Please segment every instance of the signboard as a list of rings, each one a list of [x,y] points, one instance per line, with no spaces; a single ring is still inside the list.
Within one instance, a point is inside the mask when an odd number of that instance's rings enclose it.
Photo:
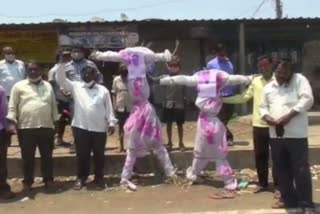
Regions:
[[[72,32],[64,33],[59,35],[59,46],[75,46],[80,45],[86,48],[94,48],[98,49],[109,48],[123,48],[135,45],[139,41],[139,37],[137,33],[131,32],[92,32],[89,31],[85,32]]]
[[[16,52],[18,58],[22,60],[28,60],[32,59],[37,61],[41,63],[51,63],[55,62],[55,55],[58,44],[57,34],[56,31],[9,31],[5,32],[0,32],[0,47],[10,46],[13,47]]]

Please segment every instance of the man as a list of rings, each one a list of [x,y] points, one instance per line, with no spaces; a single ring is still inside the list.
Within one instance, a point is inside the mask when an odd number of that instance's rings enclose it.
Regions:
[[[112,95],[114,107],[118,121],[119,129],[120,151],[120,152],[124,152],[124,129],[124,125],[129,116],[131,108],[131,104],[129,98],[127,82],[127,77],[128,73],[127,66],[121,63],[119,67],[120,75],[114,78],[112,86]]]
[[[34,181],[34,165],[36,148],[38,147],[41,157],[41,170],[45,186],[49,191],[54,187],[53,180],[53,158],[52,158],[54,139],[54,125],[58,118],[57,106],[53,90],[51,86],[48,82],[43,81],[41,76],[43,72],[41,68],[37,62],[31,61],[26,65],[28,79],[19,82],[15,84],[11,92],[9,104],[9,111],[7,117],[9,124],[9,130],[11,133],[15,133],[17,129],[19,143],[20,145],[23,163],[23,175],[24,173],[23,187],[24,191],[29,192]]]
[[[299,207],[304,208],[305,213],[314,213],[312,195],[312,185],[309,165],[308,160],[308,110],[313,106],[313,96],[311,87],[308,81],[303,75],[294,73],[291,64],[288,60],[283,60],[276,69],[275,74],[275,79],[265,86],[260,111],[261,116],[270,126],[271,147],[273,162],[279,175],[279,188],[283,201],[275,204],[272,208],[292,208]]]
[[[54,90],[56,99],[58,104],[58,111],[60,115],[60,117],[56,128],[55,145],[57,146],[68,145],[63,141],[63,137],[65,130],[66,125],[69,123],[70,117],[70,111],[69,107],[70,103],[70,96],[63,91],[58,83],[57,84],[56,77],[56,72],[59,64],[55,64],[53,68],[49,70],[48,76],[48,80],[51,84]],[[61,50],[63,51],[58,51],[56,58],[56,62],[58,63],[60,59],[61,56],[63,56],[69,61],[67,62],[71,61],[71,58],[70,51],[66,50]]]
[[[11,193],[10,187],[7,182],[7,151],[8,145],[6,127],[6,117],[8,110],[7,99],[6,94],[4,89],[1,85],[0,88],[0,198],[5,199],[10,199],[16,196],[15,195],[12,191]]]
[[[229,97],[223,99],[224,103],[228,103],[232,104],[243,103],[247,102],[253,98],[253,114],[252,118],[253,132],[253,138],[255,157],[256,168],[258,176],[259,185],[255,191],[257,193],[269,190],[268,189],[268,171],[269,166],[268,162],[269,158],[269,147],[270,143],[269,130],[268,124],[263,120],[261,119],[260,114],[259,107],[261,103],[263,90],[266,84],[273,80],[273,66],[272,59],[265,55],[258,58],[258,62],[257,64],[260,75],[256,76],[251,83],[247,89],[241,95],[237,95]],[[277,186],[277,179],[276,174],[273,168],[273,173],[274,185]],[[278,197],[279,193],[275,196]]]
[[[172,149],[172,126],[173,122],[176,122],[178,129],[179,146],[180,150],[184,151],[185,147],[183,141],[183,125],[185,121],[185,114],[184,110],[185,102],[185,86],[177,85],[166,85],[165,88],[165,97],[163,105],[163,109],[162,122],[167,124],[168,147],[168,151]],[[173,76],[181,74],[181,65],[179,57],[173,57],[173,60],[167,64],[170,76]]]
[[[25,79],[25,67],[23,62],[19,60],[16,59],[15,54],[15,53],[12,47],[7,46],[3,48],[2,53],[4,59],[0,61],[0,83],[4,88],[6,93],[6,97],[9,99],[12,88],[14,84],[21,80]],[[12,145],[11,144],[11,139],[9,135],[7,139],[8,141],[8,146]]]
[[[207,69],[215,69],[224,71],[231,75],[234,74],[234,69],[232,64],[230,60],[227,56],[226,47],[222,44],[220,43],[215,47],[216,57],[207,63]],[[227,131],[227,137],[228,145],[231,146],[233,145],[233,135],[229,129],[227,125],[228,125],[228,123],[232,117],[233,113],[233,106],[232,104],[228,104],[224,103],[222,107],[218,117],[219,117],[226,127]],[[232,86],[228,86],[222,91],[221,96],[224,97],[228,97],[233,95],[233,88]]]
[[[14,50],[10,47],[4,47],[2,51],[2,56],[3,54],[4,59],[0,61],[0,83],[4,88],[6,92],[6,96],[9,98],[13,85],[19,81],[25,79],[25,67],[23,62],[19,60],[16,59]]]
[[[81,82],[83,81],[81,76],[82,74],[81,73],[85,67],[89,66],[94,68],[95,69],[97,73],[96,78],[97,83],[102,84],[103,84],[103,76],[97,67],[95,63],[85,58],[85,48],[81,46],[74,46],[71,51],[71,56],[72,60],[67,64],[68,70],[66,76],[72,81],[77,81]],[[70,102],[70,106],[71,114],[73,114],[73,102]],[[75,153],[75,148],[74,146],[70,148],[70,153]],[[67,92],[68,91],[62,88],[62,90],[66,91]]]
[[[97,74],[97,82],[100,84],[104,83],[103,82],[103,77],[101,73],[95,64],[95,63],[85,58],[85,49],[81,46],[76,46],[72,48],[71,52],[71,56],[72,60],[69,62],[67,66],[72,69],[68,70],[67,77],[72,81],[78,81],[82,82],[81,73],[85,67],[89,66],[94,68],[96,70]]]
[[[91,152],[93,152],[93,157],[95,169],[95,177],[94,181],[96,185],[97,189],[105,189],[104,174],[105,148],[106,145],[107,131],[111,136],[114,132],[114,128],[116,121],[113,112],[112,103],[108,89],[101,85],[96,83],[97,72],[95,68],[89,66],[82,68],[81,75],[82,82],[67,80],[66,75],[67,71],[71,69],[66,65],[61,63],[58,68],[57,75],[57,81],[61,86],[71,92],[74,100],[74,114],[72,122],[73,132],[75,140],[77,159],[77,180],[74,186],[74,190],[79,190],[85,187],[90,170],[90,166]]]

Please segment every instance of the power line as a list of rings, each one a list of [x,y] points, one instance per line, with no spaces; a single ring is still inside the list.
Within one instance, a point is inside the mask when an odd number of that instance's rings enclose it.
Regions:
[[[159,1],[146,4],[140,6],[124,8],[120,8],[108,9],[107,8],[97,11],[86,13],[81,13],[69,14],[71,13],[65,14],[51,13],[36,15],[38,16],[13,16],[2,13],[0,13],[0,17],[7,18],[22,18],[20,19],[27,18],[37,18],[54,16],[59,17],[74,17],[87,16],[91,16],[104,13],[119,12],[124,12],[137,10],[150,8],[164,5],[169,4],[181,2],[186,1],[188,0],[165,0],[167,1],[163,1],[159,2]]]
[[[252,16],[253,17],[258,13],[263,5],[268,1],[270,0],[262,0],[262,1],[258,6],[254,12]]]

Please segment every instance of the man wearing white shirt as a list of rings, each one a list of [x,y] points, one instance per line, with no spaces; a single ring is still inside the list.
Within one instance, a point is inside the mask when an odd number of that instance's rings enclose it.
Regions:
[[[275,80],[271,81],[264,89],[262,101],[260,108],[261,117],[270,125],[271,148],[273,161],[279,175],[279,189],[282,196],[283,202],[278,202],[272,207],[277,208],[289,208],[300,207],[305,209],[304,213],[313,213],[312,185],[309,165],[308,160],[308,117],[307,113],[313,104],[313,96],[311,87],[308,81],[303,75],[294,73],[290,63],[286,60],[283,60],[276,69],[275,76]]]
[[[132,108],[128,91],[127,80],[128,71],[126,66],[124,64],[120,64],[119,69],[120,75],[115,77],[113,81],[112,88],[112,95],[114,107],[118,121],[119,130],[120,152],[124,152],[124,127],[125,123],[129,117],[131,109]]]
[[[72,122],[73,132],[75,140],[77,158],[78,178],[73,189],[79,190],[85,187],[86,181],[89,175],[90,169],[90,156],[92,150],[95,169],[95,183],[97,184],[97,188],[104,189],[105,185],[103,178],[104,164],[104,154],[106,142],[106,135],[107,131],[111,136],[114,132],[114,127],[116,123],[116,120],[114,116],[110,94],[107,88],[95,82],[97,73],[95,68],[88,66],[82,69],[81,76],[83,82],[77,81],[72,81],[66,78],[66,73],[69,68],[64,64],[59,64],[56,76],[57,80],[61,87],[71,92],[74,100],[74,114]]]
[[[21,61],[16,59],[15,56],[14,50],[10,47],[4,47],[2,51],[2,52],[4,59],[0,61],[0,83],[4,88],[6,92],[6,96],[9,98],[13,85],[19,81],[25,79],[26,76],[24,63]]]

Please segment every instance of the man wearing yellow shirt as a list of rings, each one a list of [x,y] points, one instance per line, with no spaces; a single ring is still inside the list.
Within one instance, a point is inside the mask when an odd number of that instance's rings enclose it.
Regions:
[[[223,99],[224,103],[228,103],[237,104],[244,103],[252,99],[253,99],[253,114],[252,118],[253,132],[253,140],[254,144],[255,160],[259,183],[259,186],[256,191],[257,192],[268,191],[268,170],[269,148],[269,139],[270,141],[269,132],[269,128],[266,122],[261,119],[261,116],[259,111],[259,107],[262,101],[262,96],[264,87],[273,79],[272,59],[265,55],[258,58],[258,69],[261,75],[256,76],[247,89],[241,95],[237,95]],[[275,170],[273,168],[273,176],[275,187],[277,183]]]

